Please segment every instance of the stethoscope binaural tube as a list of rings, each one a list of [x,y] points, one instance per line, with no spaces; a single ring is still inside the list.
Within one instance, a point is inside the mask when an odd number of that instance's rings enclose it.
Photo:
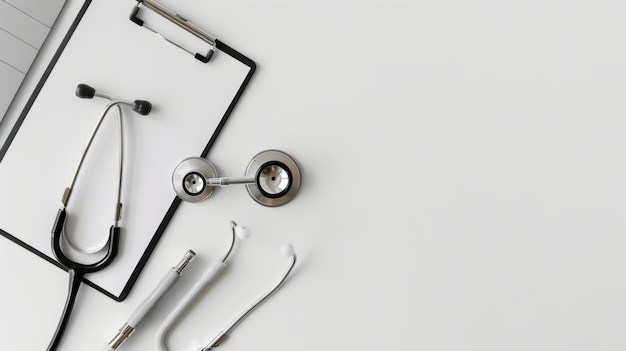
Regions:
[[[109,110],[116,106],[119,124],[119,140],[120,144],[118,180],[116,206],[115,205],[114,225],[117,226],[121,216],[122,205],[121,200],[124,157],[124,132],[122,114],[120,105],[124,105],[131,106],[134,111],[142,115],[148,115],[152,107],[150,102],[142,100],[136,100],[131,102],[120,100],[115,100],[112,96],[98,92],[90,86],[83,84],[78,84],[76,91],[76,95],[81,98],[88,98],[99,97],[107,99],[111,101],[105,108],[100,117],[91,135],[72,178],[70,185],[66,188],[62,198],[63,209],[66,209],[72,193],[75,184],[87,154],[100,127]],[[67,240],[68,244],[74,249],[79,252],[86,253],[93,253],[93,251],[80,248],[69,240]]]
[[[61,202],[63,206],[58,212],[52,229],[51,242],[52,251],[58,262],[67,268],[69,275],[69,285],[67,299],[59,323],[47,350],[52,351],[56,350],[66,329],[76,298],[82,280],[85,274],[99,271],[111,264],[118,252],[120,231],[119,222],[121,215],[121,192],[123,172],[123,132],[122,115],[120,105],[130,105],[134,111],[142,115],[149,114],[152,106],[148,101],[138,100],[131,102],[116,100],[105,94],[98,93],[92,88],[81,83],[76,90],[76,95],[81,98],[92,98],[96,96],[112,100],[106,106],[91,135],[88,143],[82,155],[78,166],[73,176],[70,186],[65,189]],[[65,228],[68,217],[67,207],[72,193],[73,188],[87,153],[105,117],[112,107],[117,107],[120,126],[120,152],[119,175],[114,223],[109,230],[109,237],[103,249],[106,248],[106,254],[96,262],[89,264],[76,262],[66,256],[63,250],[62,243],[67,243],[69,247],[73,248],[80,252],[86,252],[74,246],[65,235]]]

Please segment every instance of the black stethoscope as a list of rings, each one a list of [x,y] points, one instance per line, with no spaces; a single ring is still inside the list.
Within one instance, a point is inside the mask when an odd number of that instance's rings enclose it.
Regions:
[[[52,231],[51,242],[52,250],[57,260],[68,269],[69,277],[69,288],[66,303],[56,330],[47,350],[51,351],[56,350],[67,326],[81,282],[85,274],[97,272],[109,266],[117,255],[120,232],[119,222],[121,218],[122,205],[121,200],[123,169],[123,126],[121,105],[129,106],[140,115],[148,115],[153,107],[149,101],[137,100],[131,102],[115,99],[111,96],[98,92],[93,88],[84,84],[78,84],[75,94],[80,98],[88,98],[99,97],[111,100],[106,106],[92,133],[87,145],[83,153],[73,177],[70,186],[66,188],[62,198],[63,207],[58,211]],[[65,226],[68,218],[67,206],[71,196],[73,188],[88,151],[105,117],[112,107],[117,107],[119,123],[120,139],[119,174],[117,193],[117,198],[114,223],[109,230],[109,238],[105,245],[100,251],[106,249],[104,257],[94,263],[88,264],[79,263],[67,257],[63,250],[62,243],[79,252],[86,253],[91,253],[81,249],[70,241],[65,234],[66,230]]]

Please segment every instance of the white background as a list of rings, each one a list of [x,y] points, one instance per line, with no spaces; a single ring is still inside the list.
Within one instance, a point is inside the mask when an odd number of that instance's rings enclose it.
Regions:
[[[239,246],[227,271],[206,293],[170,338],[172,349],[191,350],[207,342],[248,304],[276,281],[288,263],[276,253],[281,242],[292,241],[299,254],[299,263],[285,287],[237,328],[221,350],[377,350],[619,350],[625,348],[626,285],[623,281],[626,197],[624,156],[626,56],[624,43],[626,4],[620,1],[416,1],[216,1],[187,0],[171,7],[256,61],[260,67],[209,157],[228,177],[241,175],[252,156],[263,149],[278,148],[296,157],[304,170],[304,187],[296,201],[275,210],[256,205],[242,188],[221,189],[205,203],[182,204],[127,301],[118,304],[87,287],[82,289],[61,350],[97,350],[105,345],[167,270],[190,247],[200,255],[148,322],[121,349],[150,350],[159,321],[199,275],[208,261],[221,257],[227,244],[229,219],[251,226],[253,238]],[[0,243],[0,260],[7,270],[0,296],[3,349],[44,350],[54,329],[66,292],[66,274],[3,239]],[[0,132],[6,136],[9,121],[2,122]],[[68,0],[68,8],[79,6],[78,0]]]

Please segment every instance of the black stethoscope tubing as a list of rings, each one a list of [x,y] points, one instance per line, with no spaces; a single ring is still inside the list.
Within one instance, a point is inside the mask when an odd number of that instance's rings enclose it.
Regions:
[[[79,84],[76,90],[76,95],[81,98],[92,98],[96,96],[105,98],[112,101],[105,108],[96,126],[93,131],[72,179],[70,187],[66,188],[62,198],[63,208],[59,209],[52,229],[51,244],[53,254],[60,263],[67,268],[69,275],[69,284],[67,297],[63,311],[54,335],[47,349],[49,351],[54,351],[58,346],[64,333],[74,306],[80,285],[83,278],[86,274],[100,271],[112,263],[118,252],[120,231],[119,222],[121,215],[121,197],[123,166],[123,126],[121,109],[119,105],[130,105],[136,113],[148,115],[151,109],[151,104],[146,101],[138,100],[131,102],[115,100],[109,95],[98,93],[92,88],[83,84]],[[65,236],[65,225],[67,221],[68,213],[66,208],[70,198],[72,190],[87,153],[106,115],[112,107],[117,107],[118,113],[120,136],[119,176],[114,224],[110,227],[108,240],[105,246],[106,252],[105,256],[96,262],[89,264],[82,264],[67,257],[62,248],[62,242],[66,242],[71,247],[80,252],[81,250],[71,243]]]
[[[82,264],[69,259],[63,252],[61,245],[63,229],[67,217],[67,213],[65,209],[59,209],[53,229],[51,243],[53,252],[57,260],[68,269],[69,277],[69,282],[68,293],[64,308],[53,338],[50,343],[47,350],[50,351],[56,350],[66,329],[71,313],[73,309],[81,282],[85,274],[97,272],[105,268],[112,263],[118,252],[120,230],[120,226],[110,226],[109,237],[106,247],[107,251],[106,255],[97,262],[90,264]]]

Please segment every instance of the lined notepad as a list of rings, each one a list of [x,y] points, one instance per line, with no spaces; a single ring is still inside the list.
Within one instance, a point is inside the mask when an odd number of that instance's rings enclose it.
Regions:
[[[35,58],[49,33],[66,0],[0,0],[0,83],[0,119],[4,116]]]

